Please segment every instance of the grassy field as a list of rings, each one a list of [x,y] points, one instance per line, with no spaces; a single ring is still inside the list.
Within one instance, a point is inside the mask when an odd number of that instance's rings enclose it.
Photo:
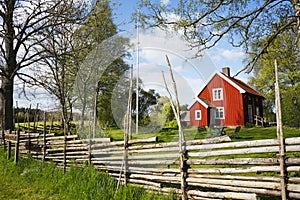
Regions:
[[[58,169],[51,163],[44,163],[40,161],[33,160],[32,158],[24,159],[20,159],[20,161],[17,165],[11,160],[7,160],[4,150],[1,147],[0,152],[0,182],[1,186],[0,195],[0,199],[80,199],[99,199],[108,200],[115,199],[130,200],[134,199],[139,200],[159,200],[174,199],[172,195],[167,196],[150,193],[138,187],[122,186],[117,190],[117,184],[116,180],[104,173],[98,171],[91,167],[79,168],[73,167],[68,173],[63,173],[63,170]]]
[[[108,199],[174,199],[173,195],[166,196],[150,193],[140,188],[122,186],[117,190],[117,182],[106,174],[98,171],[91,167],[79,168],[73,167],[69,172],[65,173],[61,170],[56,168],[53,164],[36,161],[31,158],[23,159],[16,166],[11,160],[7,161],[5,153],[1,147],[0,152],[0,182],[1,186],[0,195],[0,199]],[[234,141],[240,141],[266,139],[276,138],[276,127],[260,128],[262,127],[255,127],[253,128],[242,128],[238,134],[231,139]],[[138,138],[144,138],[156,136],[160,142],[165,142],[178,141],[178,131],[174,129],[165,129],[153,133],[133,134],[133,139]],[[191,127],[184,130],[186,140],[201,139],[208,137],[204,132],[199,133],[196,127]],[[107,135],[115,140],[123,140],[123,131],[116,128],[110,128]],[[293,137],[300,137],[300,130],[294,128],[284,127],[283,131],[286,138]],[[232,133],[235,129],[226,128],[226,134]],[[288,155],[299,157],[298,153],[297,155]],[[268,197],[261,199],[270,199]],[[290,174],[292,176],[299,176],[295,175]],[[265,155],[268,157],[271,155]]]
[[[256,140],[263,139],[275,139],[277,136],[277,127],[261,127],[245,128],[243,127],[238,134],[234,137],[232,137],[232,141],[237,141]],[[132,139],[142,138],[147,138],[157,136],[159,141],[164,142],[178,141],[178,129],[165,129],[167,128],[159,130],[143,131],[137,135],[133,129]],[[118,141],[123,140],[124,135],[124,131],[116,127],[111,127],[101,131],[103,133],[97,135],[104,135],[104,137],[111,137],[114,141]],[[199,133],[197,130],[197,127],[184,127],[184,132],[186,140],[203,139],[209,136],[203,132]],[[285,138],[294,137],[300,137],[300,129],[293,128],[287,127],[283,127],[284,136]],[[54,132],[58,135],[63,135],[63,130],[58,130],[60,122],[54,122],[53,124],[55,128],[52,129],[52,132]],[[28,123],[19,123],[22,130],[28,130]],[[43,126],[43,122],[37,122],[37,130],[42,132]],[[225,130],[228,135],[233,132],[234,132],[234,128],[226,128]],[[88,130],[85,130],[86,133],[81,134],[79,131],[79,134],[88,136]],[[50,128],[50,122],[47,122],[47,127]],[[33,121],[30,124],[32,131],[33,125]],[[16,124],[16,129],[18,129],[18,124]]]
[[[277,136],[277,127],[265,127],[267,128],[259,127],[255,127],[253,128],[241,128],[240,132],[234,137],[232,137],[232,141],[245,141],[250,140],[271,139],[275,139]],[[178,131],[174,129],[168,129],[170,130],[159,131],[155,133],[143,134],[133,134],[133,139],[138,138],[145,138],[150,137],[157,136],[159,141],[164,142],[178,141]],[[199,139],[203,139],[207,137],[207,134],[204,132],[199,133],[197,130],[197,127],[190,127],[184,129],[184,133],[187,140]],[[283,127],[284,138],[296,137],[300,137],[300,129],[293,128],[287,127]],[[123,136],[124,134],[122,130],[115,128],[111,128],[109,136],[113,138],[113,140],[123,140]],[[229,133],[234,132],[234,128],[226,128],[226,134],[231,134]]]

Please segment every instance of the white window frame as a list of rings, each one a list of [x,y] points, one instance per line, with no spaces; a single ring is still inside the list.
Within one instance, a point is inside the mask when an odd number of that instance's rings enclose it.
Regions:
[[[214,88],[213,90],[212,88],[213,97],[213,101],[216,101],[223,100],[223,88]]]
[[[195,120],[201,120],[202,118],[202,114],[201,110],[195,110]],[[199,118],[198,116],[199,113]]]
[[[225,119],[225,112],[224,107],[216,107],[216,111],[215,116],[216,119]],[[219,114],[222,113],[222,116]]]

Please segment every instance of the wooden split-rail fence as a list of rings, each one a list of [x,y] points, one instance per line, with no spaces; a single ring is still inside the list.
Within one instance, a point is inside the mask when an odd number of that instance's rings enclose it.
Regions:
[[[186,162],[187,170],[187,176],[186,181],[188,185],[186,191],[190,199],[258,199],[260,195],[281,196],[282,188],[282,180],[284,179],[288,199],[300,199],[300,137],[285,139],[285,146],[286,156],[284,160],[284,166],[287,176],[285,177],[280,176],[280,160],[278,154],[280,146],[278,139],[272,139],[238,142],[232,142],[229,136],[224,136],[200,140],[186,141],[187,158]],[[182,194],[180,187],[181,177],[178,142],[158,143],[156,137],[132,140],[124,147],[124,141],[112,141],[108,138],[89,139],[79,139],[78,135],[64,136],[55,136],[51,134],[25,133],[6,133],[3,141],[8,150],[16,148],[15,155],[17,160],[18,154],[22,155],[31,154],[33,158],[53,162],[67,170],[71,165],[82,166],[92,163],[97,169],[107,172],[121,182],[144,187],[150,190],[165,193],[172,193]]]

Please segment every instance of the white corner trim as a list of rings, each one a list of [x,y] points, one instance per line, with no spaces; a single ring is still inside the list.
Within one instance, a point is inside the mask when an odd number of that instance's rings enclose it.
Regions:
[[[201,98],[196,97],[196,101],[200,103],[201,105],[207,109],[208,107],[208,106],[205,102],[200,99]]]
[[[234,87],[238,90],[239,90],[240,93],[246,93],[246,91],[239,86],[228,78],[227,76],[219,72],[217,72],[218,75],[225,80]]]

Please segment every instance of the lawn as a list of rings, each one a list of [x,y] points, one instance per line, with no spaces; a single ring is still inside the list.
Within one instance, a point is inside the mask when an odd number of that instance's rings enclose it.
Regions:
[[[119,189],[117,189],[117,181],[105,173],[98,171],[92,167],[87,166],[83,168],[72,167],[66,174],[63,170],[56,168],[54,164],[34,160],[31,158],[21,158],[19,163],[17,165],[11,160],[7,160],[3,147],[0,150],[0,172],[1,182],[0,199],[71,199],[100,199],[107,200],[116,199],[129,200],[133,199],[140,200],[161,200],[174,199],[172,194],[166,196],[148,192],[139,187],[125,186],[121,185]]]
[[[234,141],[243,141],[252,140],[269,139],[273,139],[277,138],[277,127],[254,127],[252,128],[242,128],[236,136],[231,138]],[[155,132],[147,134],[145,133],[141,134],[137,134],[133,133],[133,139],[138,138],[144,138],[157,136],[159,141],[163,142],[167,142],[178,141],[178,130],[174,129],[166,129]],[[190,127],[188,128],[184,128],[184,132],[186,140],[202,139],[207,138],[207,134],[204,132],[198,132],[196,127]],[[300,129],[293,128],[287,127],[283,127],[284,138],[296,137],[300,137]],[[122,130],[115,128],[111,128],[109,136],[113,138],[113,140],[123,140],[124,133]],[[226,128],[226,134],[231,134],[229,133],[234,132],[234,128]]]
[[[117,184],[116,180],[104,173],[96,170],[92,167],[78,168],[72,167],[70,171],[64,174],[62,170],[56,168],[53,164],[34,160],[30,158],[27,159],[21,158],[19,164],[15,165],[12,161],[8,161],[2,147],[0,150],[0,170],[1,182],[0,199],[174,199],[173,195],[165,196],[147,192],[141,188],[121,186],[117,191]],[[277,128],[273,127],[264,128],[260,127],[242,128],[238,134],[231,139],[234,141],[240,141],[266,139],[275,139]],[[165,142],[178,141],[178,131],[175,129],[164,129],[149,133],[143,133],[137,134],[133,133],[133,139],[138,138],[147,138],[157,136],[160,142]],[[196,127],[190,127],[184,129],[186,140],[201,139],[208,137],[204,132],[198,132]],[[111,128],[105,133],[115,141],[123,139],[124,131],[117,128]],[[283,131],[286,138],[293,137],[300,137],[300,130],[294,128],[284,127]],[[226,128],[226,134],[232,133],[235,129]],[[264,198],[269,200],[269,197]],[[299,156],[298,154],[293,156]]]
[[[277,129],[274,125],[274,127],[259,127],[247,128],[243,127],[235,137],[231,137],[233,141],[245,141],[250,140],[271,139],[275,139],[277,136]],[[154,130],[146,131],[141,128],[140,134],[136,134],[133,129],[132,137],[133,139],[142,138],[147,138],[157,136],[160,142],[167,142],[178,141],[178,130],[173,128],[166,128]],[[101,131],[103,132],[99,135],[105,135],[105,137],[110,137],[114,141],[119,141],[123,140],[124,136],[124,131],[116,127],[111,127]],[[184,132],[186,140],[203,139],[207,138],[209,136],[203,132],[198,132],[196,127],[185,127]],[[284,138],[296,137],[300,137],[300,129],[293,128],[287,127],[283,127]],[[38,131],[41,131],[43,127],[43,122],[37,122],[37,127]],[[230,135],[230,133],[234,132],[234,128],[225,128],[226,134]],[[52,132],[54,132],[58,135],[62,135],[64,130],[58,130],[52,129]],[[25,123],[19,123],[21,127],[25,128],[26,131],[29,124]],[[54,126],[57,127],[59,126],[59,122],[54,122]],[[84,131],[86,132],[80,135],[88,135],[87,130]],[[31,122],[29,126],[33,127],[33,122]],[[50,122],[48,122],[46,126],[50,127]],[[18,124],[16,124],[16,129],[18,128]]]

